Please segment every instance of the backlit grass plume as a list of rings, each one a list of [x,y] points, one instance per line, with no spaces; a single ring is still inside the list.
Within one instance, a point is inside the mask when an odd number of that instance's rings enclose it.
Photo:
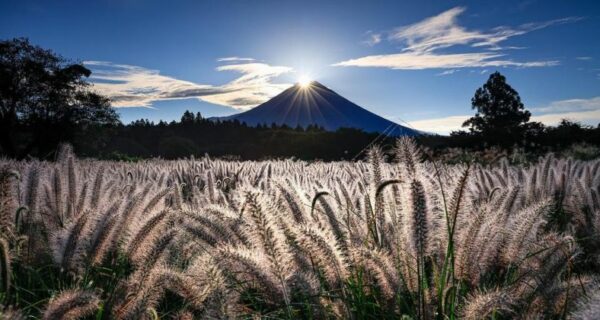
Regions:
[[[50,319],[200,319],[209,318],[404,319],[557,318],[595,319],[598,315],[598,285],[600,277],[600,160],[579,161],[547,155],[528,166],[511,165],[506,158],[488,166],[473,163],[451,164],[427,161],[414,140],[402,137],[389,155],[380,148],[368,149],[365,162],[307,162],[288,159],[252,162],[218,160],[207,157],[172,161],[153,159],[133,163],[76,159],[70,147],[63,146],[55,162],[0,160],[0,316]]]

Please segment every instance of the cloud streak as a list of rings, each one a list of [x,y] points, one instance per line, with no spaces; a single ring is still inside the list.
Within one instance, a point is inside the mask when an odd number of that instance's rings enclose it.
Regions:
[[[600,110],[600,97],[594,97],[587,99],[569,99],[556,101],[552,102],[546,106],[542,107],[533,108],[532,111],[542,113],[553,113],[570,112],[574,112],[596,110]]]
[[[369,31],[365,33],[367,39],[362,42],[364,44],[368,46],[373,46],[381,42],[382,40],[382,34],[380,33],[375,33],[371,31]]]
[[[426,132],[442,134],[448,134],[452,131],[460,130],[462,125],[470,116],[460,115],[452,116],[441,118],[426,119],[422,120],[410,121],[407,123],[413,128]]]
[[[461,70],[457,69],[449,69],[447,70],[446,70],[440,73],[436,74],[437,76],[441,76],[450,75],[455,73]]]
[[[272,66],[264,63],[250,62],[231,64],[218,67],[216,71],[232,71],[242,75],[227,84],[221,85],[200,84],[163,75],[159,71],[131,65],[118,64],[102,61],[87,61],[83,63],[92,70],[91,81],[93,85],[93,89],[110,98],[114,107],[149,107],[156,101],[194,98],[219,105],[228,106],[240,110],[247,110],[269,99],[291,85],[284,83],[272,83],[273,79],[285,73],[293,72],[292,68],[281,66]],[[246,58],[228,57],[226,61],[232,62],[251,61]]]
[[[437,68],[497,67],[544,67],[557,65],[560,61],[548,60],[519,62],[506,58],[506,54],[498,51],[509,49],[521,49],[517,47],[504,47],[499,45],[510,38],[555,25],[573,22],[582,19],[578,17],[569,17],[537,23],[529,23],[514,27],[499,26],[488,31],[470,30],[458,24],[458,17],[465,11],[465,7],[456,7],[413,24],[397,28],[388,33],[387,39],[392,42],[404,44],[404,48],[398,53],[379,55],[373,55],[342,61],[332,65],[337,66],[374,67],[409,70]],[[460,47],[464,52],[447,54],[440,51],[451,47]],[[464,47],[471,48],[465,52]],[[372,45],[378,43],[371,41]]]
[[[242,57],[233,56],[229,57],[223,57],[216,60],[219,62],[237,62],[244,61],[248,62],[249,61],[254,61],[256,60],[252,58]]]
[[[504,67],[508,66],[519,67],[542,67],[559,65],[559,61],[553,60],[549,61],[517,62],[505,59],[498,59],[505,55],[489,52],[453,54],[440,54],[418,53],[409,52],[411,53],[404,53],[381,55],[373,55],[344,61],[334,64],[335,66],[375,67],[403,70],[442,69],[451,69],[473,67]]]

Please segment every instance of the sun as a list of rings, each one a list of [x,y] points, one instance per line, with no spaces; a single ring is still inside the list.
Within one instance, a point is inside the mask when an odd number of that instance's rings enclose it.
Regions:
[[[310,85],[312,81],[309,76],[305,75],[303,75],[298,78],[298,83],[302,88],[306,88]]]

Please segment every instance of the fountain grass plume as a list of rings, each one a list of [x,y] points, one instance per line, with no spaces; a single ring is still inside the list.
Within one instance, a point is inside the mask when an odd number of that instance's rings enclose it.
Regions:
[[[489,317],[493,318],[503,316],[507,316],[511,314],[511,299],[510,294],[499,289],[483,292],[476,292],[470,295],[461,309],[463,318],[471,320],[489,318]]]
[[[12,269],[12,255],[8,241],[0,236],[0,277],[2,288],[3,293],[7,296],[9,295],[11,287]]]
[[[75,319],[79,319],[93,315],[98,309],[100,304],[100,300],[97,294],[91,291],[78,289],[73,289],[64,291],[51,299],[43,314],[42,320],[58,320],[62,319],[66,320]]]
[[[583,313],[600,277],[599,239],[600,221],[600,161],[575,161],[546,156],[528,166],[514,165],[502,160],[499,165],[446,164],[423,160],[414,140],[400,138],[394,152],[397,163],[386,163],[381,150],[371,149],[368,162],[313,162],[282,160],[243,162],[204,158],[172,161],[156,159],[133,163],[76,159],[72,153],[61,155],[61,162],[0,160],[0,223],[2,243],[0,266],[0,304],[12,305],[29,318],[58,317],[58,311],[65,313],[97,308],[88,317],[131,319],[168,318],[176,314],[205,318],[281,317],[286,318],[440,318],[447,319],[489,317],[564,318]],[[22,172],[24,179],[3,178],[7,170]],[[80,291],[90,299],[77,300]],[[77,288],[60,295],[67,288]]]

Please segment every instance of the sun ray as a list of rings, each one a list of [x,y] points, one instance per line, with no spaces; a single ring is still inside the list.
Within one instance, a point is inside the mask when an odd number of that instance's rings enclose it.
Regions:
[[[298,78],[298,84],[303,88],[307,88],[312,82],[311,78],[307,75],[303,75]]]

